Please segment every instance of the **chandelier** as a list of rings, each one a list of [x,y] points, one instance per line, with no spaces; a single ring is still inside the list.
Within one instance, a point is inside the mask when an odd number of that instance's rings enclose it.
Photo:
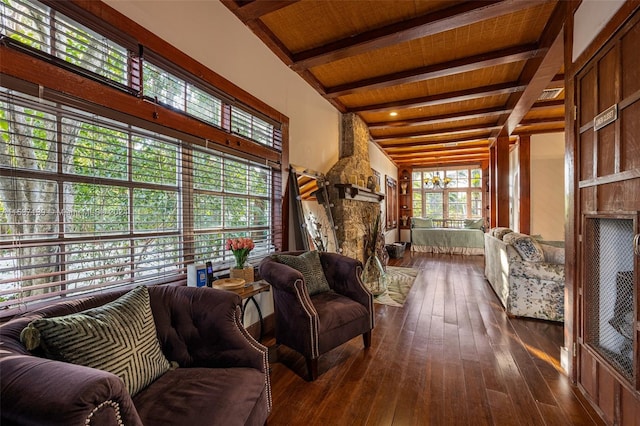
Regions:
[[[453,180],[448,177],[441,178],[438,171],[431,178],[427,178],[424,180],[424,184],[427,189],[443,189],[447,188],[447,185]]]

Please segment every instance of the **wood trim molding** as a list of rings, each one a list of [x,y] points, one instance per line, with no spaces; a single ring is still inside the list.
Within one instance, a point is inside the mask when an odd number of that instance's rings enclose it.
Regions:
[[[519,232],[526,234],[530,234],[531,230],[531,166],[530,143],[530,135],[519,137],[519,193],[520,197],[519,214]]]
[[[496,226],[510,227],[509,202],[509,180],[510,172],[509,149],[509,137],[502,136],[497,138],[496,145],[496,168],[495,172],[496,178]]]

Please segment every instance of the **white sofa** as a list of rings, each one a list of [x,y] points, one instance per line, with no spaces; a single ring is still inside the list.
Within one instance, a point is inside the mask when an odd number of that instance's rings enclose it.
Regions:
[[[515,233],[507,228],[494,228],[484,235],[485,245],[485,275],[504,307],[508,315],[535,318],[556,321],[564,321],[564,285],[565,281],[564,248],[550,245],[524,234]]]

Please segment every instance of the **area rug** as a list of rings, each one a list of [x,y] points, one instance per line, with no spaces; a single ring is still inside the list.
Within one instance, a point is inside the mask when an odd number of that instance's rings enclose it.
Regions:
[[[375,303],[388,305],[398,307],[402,307],[404,304],[407,296],[417,276],[419,271],[413,268],[387,266],[387,280],[388,286],[387,291],[374,298]]]

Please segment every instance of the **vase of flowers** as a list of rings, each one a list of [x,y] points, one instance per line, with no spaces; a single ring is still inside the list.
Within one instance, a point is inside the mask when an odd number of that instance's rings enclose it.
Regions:
[[[241,278],[248,282],[254,282],[254,268],[246,262],[251,251],[256,246],[251,238],[239,237],[241,238],[229,238],[226,242],[226,249],[231,250],[236,261],[230,270],[230,278]]]

